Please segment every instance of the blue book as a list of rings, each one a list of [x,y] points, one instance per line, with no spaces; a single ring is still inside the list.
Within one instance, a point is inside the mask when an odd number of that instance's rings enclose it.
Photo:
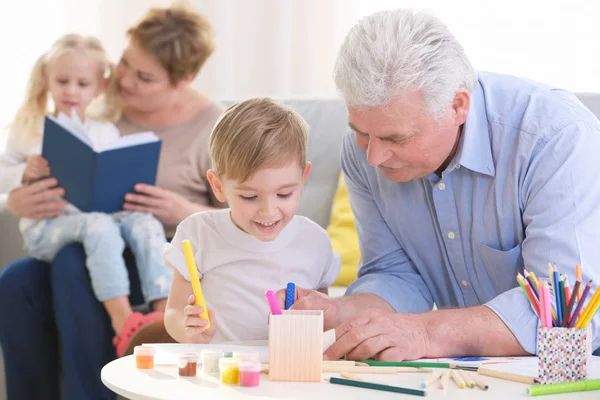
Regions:
[[[161,145],[160,140],[151,132],[142,133],[125,136],[103,149],[95,149],[83,130],[83,126],[63,116],[58,118],[45,117],[42,150],[42,155],[49,163],[51,175],[57,179],[60,187],[65,189],[65,199],[84,212],[96,212],[111,213],[123,210],[124,196],[132,191],[137,183],[155,184]]]

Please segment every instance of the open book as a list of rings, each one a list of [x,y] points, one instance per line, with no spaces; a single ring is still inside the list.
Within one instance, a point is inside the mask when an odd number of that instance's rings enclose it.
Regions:
[[[57,118],[45,117],[42,150],[42,156],[49,162],[51,173],[65,190],[65,199],[84,212],[101,212],[110,213],[122,210],[125,194],[133,191],[134,186],[138,183],[155,184],[161,145],[160,140],[151,131],[119,137],[107,143],[94,143],[88,135],[84,126],[75,114],[71,119],[62,113]]]

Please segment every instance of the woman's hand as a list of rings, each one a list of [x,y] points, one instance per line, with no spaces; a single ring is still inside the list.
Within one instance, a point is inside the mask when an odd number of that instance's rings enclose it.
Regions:
[[[23,184],[29,183],[43,177],[48,177],[50,174],[50,169],[47,160],[40,155],[32,155],[27,157],[26,166],[23,176],[22,181]]]
[[[38,219],[55,217],[62,214],[64,206],[68,203],[63,199],[58,199],[64,195],[64,189],[56,186],[58,183],[55,178],[48,178],[39,181],[27,186],[12,190],[9,194],[7,204],[8,208],[15,216]]]
[[[135,193],[130,193],[125,196],[124,210],[151,213],[166,226],[175,226],[188,216],[197,211],[200,211],[200,206],[193,203],[177,193],[156,186],[144,184],[137,184],[135,187]]]
[[[187,343],[195,343],[206,344],[211,342],[216,332],[216,325],[214,317],[214,310],[207,310],[211,325],[209,329],[205,329],[209,321],[200,317],[199,315],[203,310],[202,306],[195,305],[195,296],[191,295],[188,299],[188,304],[184,309],[184,331]]]

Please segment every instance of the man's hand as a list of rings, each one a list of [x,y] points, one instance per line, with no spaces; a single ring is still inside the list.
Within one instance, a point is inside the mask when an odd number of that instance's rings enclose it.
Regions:
[[[367,310],[364,314],[346,322],[336,328],[336,336],[337,340],[324,354],[324,358],[330,360],[337,360],[345,356],[347,359],[356,360],[367,359],[373,357],[379,360],[388,361],[416,360],[427,356],[428,337],[425,325],[420,315],[416,314],[386,312],[375,309]]]
[[[341,324],[343,317],[341,311],[341,298],[332,298],[320,292],[306,289],[300,287],[296,287],[294,303],[291,309],[302,310],[322,310],[324,315],[324,329],[327,330],[332,329]],[[276,294],[281,308],[284,309],[285,305],[285,295],[286,289],[281,289]]]

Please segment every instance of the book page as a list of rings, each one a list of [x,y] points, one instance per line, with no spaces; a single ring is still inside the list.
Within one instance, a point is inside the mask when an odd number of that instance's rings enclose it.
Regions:
[[[81,141],[91,148],[94,147],[90,139],[86,134],[83,125],[75,120],[70,118],[63,113],[59,113],[58,117],[48,116],[48,118],[52,120]]]
[[[152,132],[142,132],[140,133],[132,134],[122,137],[117,140],[107,144],[96,151],[105,151],[128,147],[148,143],[155,142],[159,140],[157,136]]]

